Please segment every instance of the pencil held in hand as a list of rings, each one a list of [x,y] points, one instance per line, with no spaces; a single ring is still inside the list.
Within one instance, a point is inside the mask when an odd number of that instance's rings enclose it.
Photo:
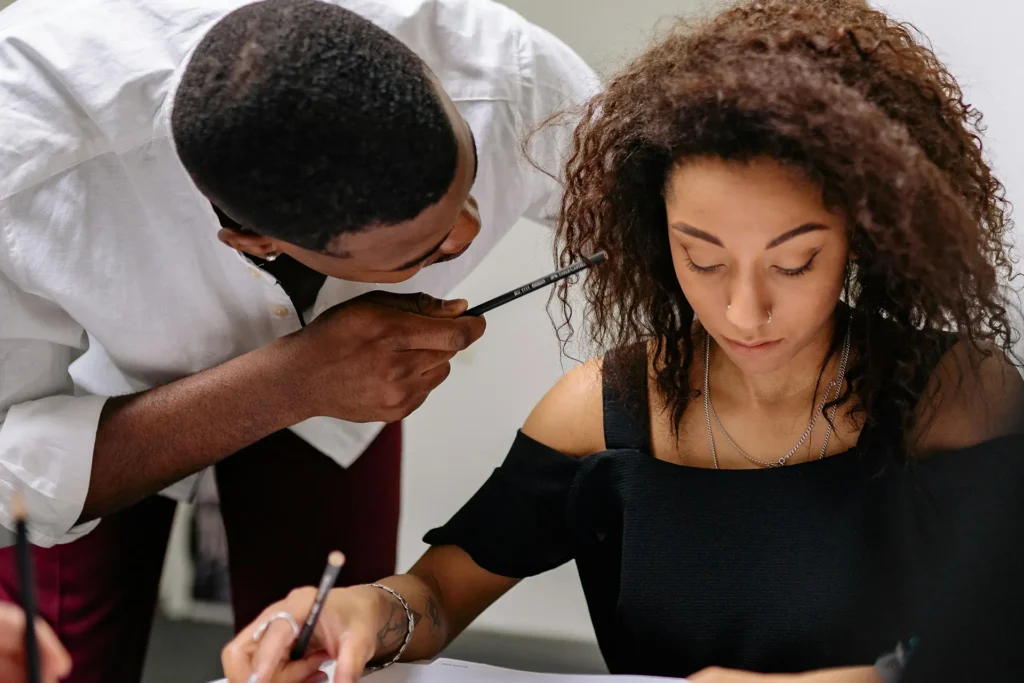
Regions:
[[[607,253],[603,250],[594,254],[553,273],[508,292],[466,311],[462,316],[479,316],[498,307],[553,284],[587,268],[602,263],[607,260]]]
[[[339,574],[345,560],[344,555],[339,551],[332,551],[328,557],[328,561],[322,576],[313,604],[302,628],[291,650],[290,659],[294,661],[301,659],[304,655],[314,631],[316,624],[329,592],[335,585]]]

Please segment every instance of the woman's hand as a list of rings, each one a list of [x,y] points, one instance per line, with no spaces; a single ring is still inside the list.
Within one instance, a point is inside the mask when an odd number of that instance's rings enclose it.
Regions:
[[[27,680],[24,644],[25,632],[25,614],[20,607],[7,603],[0,603],[0,681],[15,683],[22,683]],[[69,655],[52,630],[44,621],[37,619],[35,626],[39,650],[42,680],[45,683],[55,683],[70,673],[72,663]]]
[[[330,659],[336,660],[335,683],[354,683],[360,676],[368,663],[378,655],[378,634],[387,625],[391,610],[386,593],[366,585],[330,590],[303,660],[289,661],[290,650],[295,639],[291,625],[284,619],[271,621],[258,642],[254,640],[253,634],[277,613],[289,613],[299,625],[303,623],[314,601],[316,589],[311,587],[294,590],[286,599],[267,607],[257,620],[240,632],[222,651],[222,662],[225,675],[230,683],[311,683],[328,680],[318,669]]]
[[[829,669],[797,674],[764,674],[710,667],[686,679],[692,683],[883,683],[873,667],[858,667]]]

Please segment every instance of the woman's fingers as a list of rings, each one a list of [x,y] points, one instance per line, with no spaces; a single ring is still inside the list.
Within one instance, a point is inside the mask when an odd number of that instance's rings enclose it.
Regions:
[[[363,630],[353,630],[343,635],[339,644],[338,655],[334,675],[334,683],[355,683],[361,676],[368,662],[374,657],[376,646],[373,633]]]

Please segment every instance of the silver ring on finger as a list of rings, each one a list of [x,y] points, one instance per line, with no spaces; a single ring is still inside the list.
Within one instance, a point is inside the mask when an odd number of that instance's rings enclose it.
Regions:
[[[259,642],[272,622],[276,620],[284,620],[289,624],[292,630],[293,638],[295,638],[299,635],[300,629],[296,621],[292,615],[283,611],[275,614],[261,624],[253,634],[253,640]]]

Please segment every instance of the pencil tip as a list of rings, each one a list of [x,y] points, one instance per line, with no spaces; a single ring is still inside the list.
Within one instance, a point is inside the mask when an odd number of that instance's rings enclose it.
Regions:
[[[12,515],[15,521],[25,521],[27,514],[23,495],[18,489],[13,492],[11,503],[11,509]]]
[[[339,551],[335,550],[330,553],[328,559],[328,563],[332,566],[336,567],[340,567],[344,564],[345,558],[343,554]]]

